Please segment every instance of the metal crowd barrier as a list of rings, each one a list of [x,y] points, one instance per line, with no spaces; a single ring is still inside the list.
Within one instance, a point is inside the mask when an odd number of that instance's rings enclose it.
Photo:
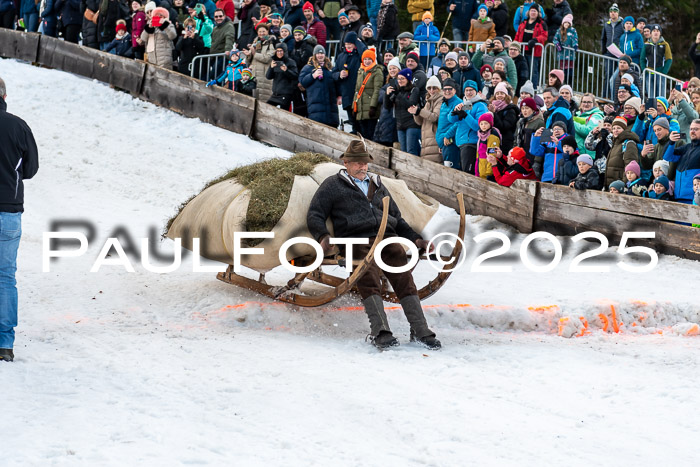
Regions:
[[[644,94],[647,98],[654,97],[669,97],[671,90],[680,86],[682,87],[683,81],[662,73],[655,71],[650,68],[646,68],[642,75],[642,85]]]
[[[190,68],[190,76],[206,81],[217,78],[225,70],[227,58],[225,53],[219,54],[198,55],[194,58],[189,66]]]
[[[568,57],[574,57],[570,60],[571,68],[563,69],[559,57],[559,52],[554,44],[548,43],[545,48],[542,61],[542,81],[540,89],[545,89],[547,78],[552,69],[562,69],[565,73],[565,84],[569,84],[576,93],[592,93],[599,101],[613,102],[615,95],[610,80],[618,70],[619,58],[607,56],[571,48],[563,47],[561,51],[566,53]],[[639,72],[641,68],[633,62],[632,68]],[[642,92],[641,83],[636,83]]]

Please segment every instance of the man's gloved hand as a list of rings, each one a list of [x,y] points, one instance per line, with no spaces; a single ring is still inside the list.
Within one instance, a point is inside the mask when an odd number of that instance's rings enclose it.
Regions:
[[[324,254],[328,254],[331,250],[333,246],[330,243],[330,236],[326,235],[319,242],[323,250]]]
[[[537,43],[538,42],[534,39],[530,39],[527,44],[528,47],[531,52],[535,46]]]
[[[423,239],[419,239],[415,241],[415,243],[418,248],[426,251],[426,253],[430,253],[434,249],[434,245],[430,245],[428,241]],[[431,251],[428,250],[429,245],[431,248]]]
[[[217,83],[216,80],[213,80],[209,81],[206,85],[206,87],[209,87],[215,85]]]

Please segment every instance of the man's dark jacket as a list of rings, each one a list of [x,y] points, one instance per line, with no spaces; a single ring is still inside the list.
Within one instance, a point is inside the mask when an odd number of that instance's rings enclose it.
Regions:
[[[382,220],[382,199],[390,194],[378,175],[370,175],[370,184],[374,184],[374,194],[370,200],[354,182],[348,176],[344,169],[337,174],[326,179],[321,185],[312,199],[307,216],[307,226],[314,239],[319,241],[325,236],[330,234],[326,227],[326,221],[330,216],[333,227],[335,238],[371,238],[377,235]],[[389,206],[389,213],[385,237],[400,236],[414,241],[421,238],[408,224],[402,217],[399,208],[391,198]]]
[[[0,97],[0,212],[23,212],[23,195],[24,189],[22,180],[31,178],[38,172],[38,153],[36,143],[30,128],[23,120],[7,112],[7,105],[2,97]]]

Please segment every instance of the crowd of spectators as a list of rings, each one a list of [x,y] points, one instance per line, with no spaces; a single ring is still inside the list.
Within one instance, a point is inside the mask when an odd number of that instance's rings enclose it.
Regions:
[[[617,58],[606,62],[605,73],[610,102],[599,102],[593,94],[576,95],[570,84],[579,42],[573,12],[566,0],[555,0],[550,10],[527,0],[513,14],[514,41],[508,34],[510,12],[502,0],[451,0],[447,6],[455,40],[481,42],[468,47],[448,41],[433,21],[433,0],[409,0],[407,8],[413,19],[413,31],[400,32],[397,7],[392,0],[367,0],[366,13],[348,0],[247,0],[151,1],[145,4],[137,0],[0,0],[0,26],[63,36],[65,40],[191,74],[190,64],[198,55],[219,54],[217,63],[193,74],[211,86],[220,85],[330,126],[341,126],[363,137],[507,186],[520,178],[569,186],[575,189],[601,189],[637,196],[697,203],[700,195],[700,82],[698,76],[664,96],[663,87],[653,83],[642,90],[637,67],[667,74],[672,62],[671,48],[663,38],[661,27],[642,18],[621,17],[617,4],[611,5],[601,32],[601,54]],[[538,77],[544,44],[550,42],[556,46],[558,68]],[[688,53],[700,73],[699,33]],[[340,42],[332,61],[328,54],[327,40]],[[378,47],[386,40],[395,41],[396,47]]]

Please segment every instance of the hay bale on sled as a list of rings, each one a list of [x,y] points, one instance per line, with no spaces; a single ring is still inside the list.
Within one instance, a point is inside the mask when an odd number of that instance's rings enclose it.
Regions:
[[[200,254],[206,258],[231,264],[235,232],[274,232],[275,238],[245,242],[242,246],[264,248],[264,255],[242,255],[242,265],[263,273],[279,265],[278,253],[282,244],[291,237],[311,237],[306,226],[306,217],[309,205],[317,189],[325,179],[338,173],[341,167],[325,156],[311,153],[299,153],[288,159],[272,159],[238,168],[207,184],[203,191],[182,205],[177,215],[168,222],[165,235],[170,239],[181,238],[183,247],[192,250],[192,238],[200,238]],[[438,202],[428,196],[414,193],[400,180],[382,178],[405,219],[414,230],[421,232],[438,209]],[[287,260],[304,255],[313,255],[314,251],[310,246],[299,244],[287,250]],[[328,221],[329,232],[333,232],[332,227]]]

